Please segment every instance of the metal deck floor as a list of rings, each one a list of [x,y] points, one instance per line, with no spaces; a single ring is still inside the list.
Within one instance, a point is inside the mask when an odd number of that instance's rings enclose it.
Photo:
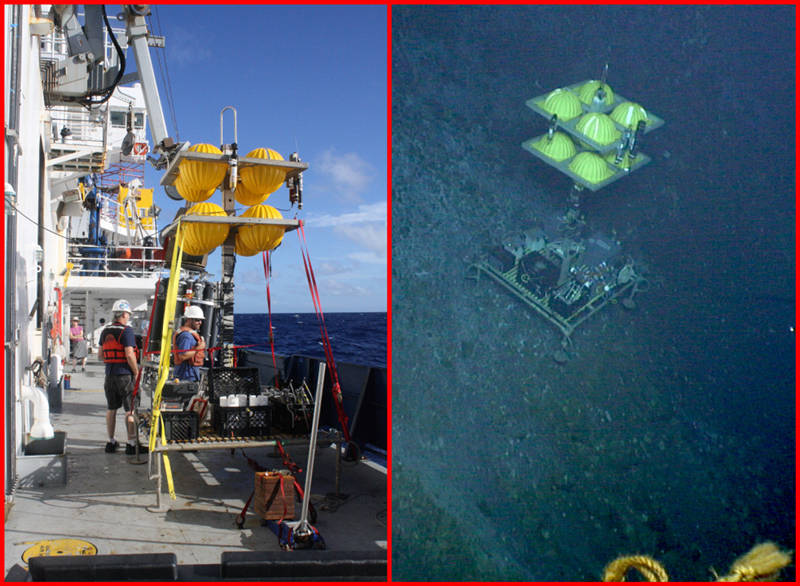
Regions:
[[[235,519],[253,490],[254,474],[241,450],[219,450],[169,454],[178,500],[171,500],[168,494],[161,494],[162,511],[156,513],[156,481],[148,479],[148,464],[134,465],[124,453],[125,435],[122,409],[117,412],[116,438],[121,447],[115,454],[106,454],[104,379],[102,364],[89,362],[85,373],[71,374],[71,389],[65,390],[62,413],[50,413],[54,429],[66,432],[67,485],[28,487],[21,478],[5,521],[5,575],[16,565],[24,567],[22,553],[40,540],[69,539],[88,541],[97,548],[97,554],[175,553],[179,564],[219,564],[221,552],[280,550],[276,536],[249,508],[243,529],[237,529]],[[343,463],[340,492],[348,496],[343,502],[330,497],[335,489],[335,449],[319,447],[312,485],[312,502],[319,512],[316,526],[331,551],[374,551],[386,548],[386,469],[370,463]],[[283,467],[280,459],[273,456],[274,448],[245,449],[246,455],[268,469]],[[287,450],[298,465],[305,470],[308,447],[291,445]],[[297,517],[301,507],[296,503]]]

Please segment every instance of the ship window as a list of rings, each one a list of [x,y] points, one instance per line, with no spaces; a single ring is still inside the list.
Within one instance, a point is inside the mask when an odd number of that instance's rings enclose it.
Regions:
[[[127,118],[128,112],[124,110],[111,110],[110,117],[111,123],[113,127],[127,128]],[[144,128],[144,113],[140,112],[134,112],[134,128],[139,129]]]
[[[127,113],[126,111],[112,110],[110,116],[111,123],[113,127],[123,127],[123,128],[127,126],[126,121]]]

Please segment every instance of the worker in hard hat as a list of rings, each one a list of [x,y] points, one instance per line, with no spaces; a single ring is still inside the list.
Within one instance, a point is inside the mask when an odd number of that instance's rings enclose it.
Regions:
[[[204,363],[206,344],[197,331],[201,328],[205,316],[202,309],[198,306],[188,306],[183,316],[183,325],[175,333],[173,337],[174,359],[175,366],[174,373],[175,378],[186,381],[199,381],[200,375],[198,367]]]
[[[104,387],[107,403],[106,420],[108,439],[105,449],[107,453],[114,453],[118,446],[115,436],[116,412],[122,406],[126,412],[126,422],[128,438],[126,448],[126,455],[136,455],[138,439],[134,416],[133,391],[138,372],[138,350],[134,332],[129,323],[132,312],[130,304],[124,299],[118,299],[112,307],[113,322],[104,329],[100,336],[101,353],[106,369],[105,383]],[[138,445],[139,453],[147,452],[147,446]]]

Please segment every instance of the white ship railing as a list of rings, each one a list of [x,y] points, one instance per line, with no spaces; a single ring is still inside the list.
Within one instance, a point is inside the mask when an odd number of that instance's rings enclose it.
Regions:
[[[71,244],[71,253],[66,260],[73,265],[70,275],[75,276],[145,278],[157,275],[164,267],[164,259],[154,258],[157,251],[162,251],[162,247],[150,246],[101,246],[85,244]],[[126,250],[130,251],[131,258],[125,258],[115,257],[114,254]],[[89,255],[96,252],[97,256]]]
[[[51,149],[70,150],[77,147],[90,148],[98,152],[103,152],[106,148],[108,123],[107,125],[108,110],[106,106],[90,112],[80,106],[54,105],[49,108],[51,119],[52,138]]]

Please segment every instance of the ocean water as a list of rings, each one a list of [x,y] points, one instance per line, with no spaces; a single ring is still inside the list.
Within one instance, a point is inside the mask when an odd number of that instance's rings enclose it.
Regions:
[[[393,578],[403,580],[598,580],[606,564],[621,554],[646,553],[663,563],[673,581],[709,581],[757,543],[770,539],[786,550],[795,549],[795,122],[795,9],[791,6],[393,6],[392,37],[392,270],[392,483]],[[616,235],[628,253],[647,266],[651,289],[638,295],[634,312],[612,304],[576,329],[565,365],[551,359],[562,338],[556,329],[488,279],[467,280],[469,262],[503,239],[530,226],[532,217],[563,214],[572,182],[519,147],[523,142],[546,131],[547,121],[527,108],[524,101],[558,87],[599,77],[606,62],[610,87],[665,119],[665,126],[644,136],[641,147],[653,162],[596,193],[584,192],[582,208],[591,231]],[[782,579],[794,579],[794,565],[783,572]]]
[[[387,314],[380,312],[368,312],[364,313],[333,313],[325,314],[325,322],[332,349],[334,360],[339,362],[373,366],[386,366],[387,341]],[[273,335],[276,354],[283,355],[299,354],[315,357],[324,357],[320,327],[316,315],[312,313],[290,314],[272,314]],[[237,345],[255,345],[254,349],[259,350],[270,351],[267,314],[248,314],[236,313],[234,317],[234,340]]]

